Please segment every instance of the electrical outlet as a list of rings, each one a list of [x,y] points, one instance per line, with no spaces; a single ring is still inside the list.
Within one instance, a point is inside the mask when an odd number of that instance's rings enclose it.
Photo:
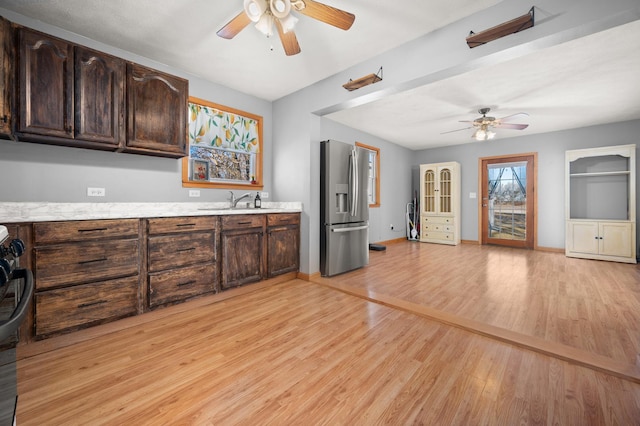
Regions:
[[[261,199],[265,199],[269,198],[269,192],[263,191],[262,193],[261,191],[260,197],[261,195]]]
[[[87,196],[92,197],[104,197],[106,192],[104,188],[87,187]]]
[[[200,197],[200,190],[195,190],[191,189],[193,190],[189,190],[189,197]]]

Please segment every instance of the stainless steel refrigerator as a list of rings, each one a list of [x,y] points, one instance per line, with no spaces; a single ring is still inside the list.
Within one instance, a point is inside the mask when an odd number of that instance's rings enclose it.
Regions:
[[[368,182],[368,154],[366,150],[352,145],[332,140],[321,142],[321,171],[320,188],[321,196],[320,203],[321,213],[320,222],[321,226],[320,245],[320,268],[322,276],[332,276],[365,266],[369,261],[368,230],[369,211],[367,194]]]

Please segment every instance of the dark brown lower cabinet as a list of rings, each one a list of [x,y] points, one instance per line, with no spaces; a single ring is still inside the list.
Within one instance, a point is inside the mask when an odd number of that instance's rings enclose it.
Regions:
[[[155,218],[147,220],[148,237],[147,252],[148,286],[148,307],[152,309],[162,305],[180,302],[193,297],[208,293],[212,293],[218,291],[217,256],[217,242],[219,226],[219,218],[214,216],[195,217]]]
[[[269,278],[286,273],[299,270],[300,213],[291,214],[285,213],[283,214],[269,214],[267,218],[268,227],[267,228],[267,275]]]
[[[124,278],[87,284],[77,285],[71,287],[35,293],[35,333],[37,338],[42,338],[95,325],[133,315],[137,313],[139,281],[137,275]]]
[[[221,289],[226,289],[239,286],[248,283],[262,280],[264,276],[265,230],[265,215],[235,215],[222,217],[221,248]]]

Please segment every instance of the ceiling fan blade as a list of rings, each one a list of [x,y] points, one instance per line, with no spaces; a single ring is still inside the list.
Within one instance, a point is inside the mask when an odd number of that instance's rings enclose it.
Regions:
[[[511,121],[514,119],[516,119],[525,118],[529,116],[529,114],[528,113],[520,112],[522,113],[518,113],[501,118],[496,121],[502,122]]]
[[[293,30],[289,30],[289,31],[285,33],[280,22],[277,18],[275,21],[281,42],[287,56],[292,56],[297,54],[301,52],[301,50],[295,34]]]
[[[220,37],[227,39],[231,39],[234,37],[247,26],[252,22],[243,9],[236,17],[235,17],[219,30],[215,33]]]
[[[304,7],[298,9],[294,3],[295,10],[307,16],[344,30],[348,30],[352,25],[356,16],[350,13],[324,4],[311,0],[300,0],[300,3],[304,4]]]
[[[504,123],[497,123],[493,125],[493,127],[498,128],[509,129],[513,129],[522,130],[527,128],[528,124],[505,123]]]
[[[441,134],[446,134],[461,131],[471,129],[474,127],[472,126],[470,127],[468,127],[454,130],[440,133]]]

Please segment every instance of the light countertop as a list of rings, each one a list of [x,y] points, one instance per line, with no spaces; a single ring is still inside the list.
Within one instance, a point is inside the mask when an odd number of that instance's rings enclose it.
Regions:
[[[302,212],[302,202],[268,202],[262,201],[262,208],[239,208],[229,209],[229,202],[165,203],[64,203],[42,202],[0,202],[0,224],[9,223],[78,220],[160,217],[199,216],[245,214],[286,213]],[[240,201],[239,206],[247,205]]]

